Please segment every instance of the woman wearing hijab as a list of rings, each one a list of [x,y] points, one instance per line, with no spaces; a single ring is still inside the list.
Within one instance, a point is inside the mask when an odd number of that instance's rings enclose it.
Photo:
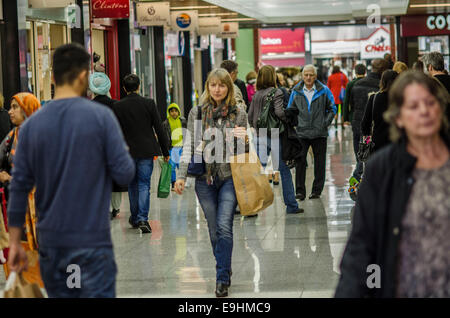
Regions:
[[[93,101],[95,101],[106,106],[112,110],[113,105],[116,103],[116,100],[110,98],[109,93],[111,86],[110,80],[106,74],[101,72],[95,72],[89,76],[89,89],[93,92],[94,96]],[[111,214],[111,220],[115,218],[120,212],[120,208],[122,200],[122,192],[127,192],[128,188],[117,184],[113,181],[113,190],[111,198],[111,205],[112,209]]]
[[[195,191],[206,218],[211,242],[216,262],[216,289],[215,293],[217,297],[224,297],[228,295],[228,291],[231,281],[231,263],[233,244],[233,220],[237,202],[230,164],[226,158],[227,154],[234,153],[235,137],[240,142],[244,141],[246,135],[247,119],[247,114],[242,107],[236,105],[233,82],[228,72],[224,69],[219,68],[211,71],[205,85],[205,102],[202,106],[193,108],[188,116],[187,136],[194,136],[194,122],[201,116],[197,113],[201,110],[201,115],[202,135],[203,154],[206,171],[202,176],[196,177],[195,184]],[[188,171],[188,165],[194,152],[195,138],[190,138],[183,144],[183,151],[177,180],[174,188],[179,195],[183,192]],[[214,154],[207,150],[222,140],[217,140],[219,136],[223,137],[223,147],[215,147]],[[207,137],[208,134],[215,131],[214,141]],[[233,149],[226,149],[231,145]]]
[[[12,97],[9,113],[11,121],[16,127],[10,131],[0,145],[0,160],[1,166],[0,177],[0,181],[3,185],[4,194],[2,199],[2,203],[6,203],[3,199],[7,199],[7,185],[11,180],[11,171],[13,167],[13,160],[20,132],[20,128],[24,121],[41,107],[40,103],[34,95],[30,93],[18,93]],[[36,214],[34,200],[34,196],[35,188],[29,194],[28,201],[28,205],[26,217],[25,230],[26,237],[22,244],[28,256],[28,269],[23,273],[23,277],[30,283],[37,283],[43,288],[43,283],[40,274],[37,249],[38,245],[36,235]],[[6,211],[3,211],[2,215],[4,224],[6,231],[8,226]],[[4,263],[4,270],[7,277],[9,276],[9,267]],[[4,249],[4,254],[7,259],[8,249]],[[2,210],[6,209],[6,204],[2,204]],[[0,249],[5,247],[0,245]]]

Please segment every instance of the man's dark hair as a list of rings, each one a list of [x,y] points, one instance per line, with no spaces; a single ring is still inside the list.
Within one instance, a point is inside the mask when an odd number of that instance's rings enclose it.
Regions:
[[[332,74],[340,73],[341,71],[339,66],[338,65],[334,65],[332,69]]]
[[[372,72],[376,73],[380,75],[386,70],[389,68],[389,64],[388,64],[387,60],[378,58],[376,59],[374,59],[371,64],[372,68]]]
[[[238,68],[238,64],[235,62],[231,60],[225,60],[221,63],[220,67],[226,69],[230,74]]]
[[[123,82],[124,89],[128,92],[132,92],[136,91],[139,87],[140,83],[140,80],[138,76],[134,74],[129,74],[124,77]]]
[[[89,71],[90,64],[91,60],[90,56],[83,46],[77,43],[70,43],[58,47],[55,51],[53,57],[53,71],[54,81],[56,86],[61,86],[67,84],[71,84],[77,77],[81,72],[85,71]]]
[[[366,66],[362,64],[357,64],[355,67],[355,71],[356,75],[364,75],[366,72]]]

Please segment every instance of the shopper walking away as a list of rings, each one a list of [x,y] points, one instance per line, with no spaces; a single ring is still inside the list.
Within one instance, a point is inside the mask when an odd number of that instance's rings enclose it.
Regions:
[[[389,124],[384,120],[383,115],[388,108],[389,102],[388,95],[389,97],[389,92],[394,82],[398,75],[397,71],[390,70],[386,70],[382,75],[379,92],[371,95],[368,101],[363,119],[361,123],[361,132],[364,139],[367,136],[371,136],[374,146],[372,153],[382,148],[390,143],[389,134]]]
[[[392,70],[400,74],[403,72],[408,70],[408,66],[404,63],[400,61],[397,61],[393,66]]]
[[[302,70],[303,80],[297,85],[294,88],[290,98],[288,108],[295,107],[299,110],[297,132],[302,144],[302,157],[296,164],[296,199],[304,200],[306,196],[305,180],[306,176],[306,158],[310,147],[312,147],[314,155],[314,180],[312,190],[309,199],[314,199],[319,198],[323,190],[325,182],[326,156],[328,129],[332,122],[334,117],[337,112],[332,92],[324,84],[317,80],[317,73],[316,68],[312,65],[306,65]]]
[[[450,200],[446,200],[450,195],[450,141],[448,137],[444,112],[448,99],[448,93],[434,81],[421,72],[404,72],[396,80],[389,93],[390,106],[385,116],[391,127],[391,139],[393,143],[373,155],[367,163],[356,204],[352,230],[340,264],[341,275],[336,292],[336,297],[382,297],[387,298],[402,297],[450,297],[450,278],[449,274],[450,254],[450,235],[448,230],[450,226]]]
[[[228,295],[228,289],[230,285],[232,272],[231,267],[233,243],[233,224],[234,212],[237,205],[237,201],[231,171],[230,163],[227,163],[226,154],[236,153],[235,149],[226,149],[229,145],[234,145],[233,139],[238,138],[242,142],[246,135],[247,115],[244,109],[236,105],[233,82],[229,74],[225,69],[219,68],[211,71],[205,84],[206,98],[205,104],[192,109],[188,118],[188,127],[189,137],[184,143],[182,157],[175,186],[178,194],[182,194],[188,170],[188,164],[194,151],[194,122],[201,117],[202,132],[208,133],[215,129],[222,133],[225,138],[223,147],[215,147],[215,155],[207,151],[203,152],[206,172],[201,176],[197,177],[195,183],[195,191],[206,218],[212,247],[216,262],[216,288],[215,293],[217,297],[224,297]],[[203,149],[211,148],[212,144],[220,141],[202,138]],[[233,134],[227,134],[227,129],[233,129]],[[216,139],[220,135],[216,132]],[[218,153],[220,148],[223,153]]]
[[[148,221],[148,216],[150,208],[150,195],[151,177],[153,169],[153,157],[160,156],[162,151],[165,161],[169,162],[169,146],[168,137],[162,125],[162,121],[153,99],[144,98],[138,94],[140,85],[140,81],[138,76],[134,74],[129,74],[124,77],[123,82],[123,87],[128,95],[113,105],[113,109],[118,119],[127,143],[130,149],[130,153],[136,165],[136,172],[134,177],[128,187],[128,191],[131,215],[129,219],[130,225],[134,228],[138,228],[144,233],[151,233],[152,230]],[[155,137],[155,131],[158,138]]]
[[[254,140],[255,145],[261,164],[265,167],[267,164],[269,156],[272,156],[273,169],[280,171],[283,190],[283,199],[286,206],[286,213],[290,214],[301,213],[305,211],[299,208],[295,195],[291,172],[282,159],[282,152],[279,132],[276,136],[272,136],[267,133],[261,134],[258,128],[268,128],[266,127],[258,127],[258,120],[267,101],[269,94],[273,94],[273,99],[272,101],[275,115],[282,121],[286,121],[286,116],[284,111],[283,100],[284,96],[282,91],[277,88],[275,68],[269,65],[265,65],[259,70],[256,84],[257,90],[249,109],[248,115],[250,127],[255,128],[256,134]],[[276,147],[272,151],[272,146]]]
[[[327,86],[331,91],[333,95],[335,103],[336,108],[338,112],[338,116],[336,117],[335,126],[337,126],[338,121],[340,117],[342,127],[344,122],[341,109],[341,106],[343,102],[343,97],[341,98],[342,92],[346,87],[349,82],[347,76],[343,73],[338,65],[333,66],[332,75],[328,77]]]
[[[345,97],[343,102],[342,109],[344,124],[345,125],[350,125],[351,122],[353,117],[354,110],[354,106],[352,103],[352,91],[354,84],[366,76],[366,69],[365,65],[361,64],[357,64],[355,67],[355,73],[356,77],[346,85]]]
[[[374,59],[371,64],[372,69],[370,73],[364,78],[355,83],[353,87],[349,102],[354,108],[352,124],[353,140],[354,151],[356,159],[356,166],[350,179],[350,187],[357,186],[361,179],[363,171],[363,162],[359,161],[356,155],[357,155],[359,148],[359,143],[361,139],[361,122],[364,115],[369,95],[379,90],[379,85],[382,73],[389,67],[385,59]]]
[[[95,101],[113,110],[113,105],[118,101],[112,99],[108,96],[110,91],[111,83],[109,77],[105,73],[99,72],[95,72],[89,76],[89,88],[94,95],[93,101]],[[118,183],[113,182],[113,186],[111,198],[111,205],[112,209],[111,214],[111,219],[114,219],[120,212],[120,208],[122,200],[122,192],[127,192],[128,190],[127,186],[123,186],[116,184]]]
[[[35,200],[38,213],[37,232],[41,274],[49,297],[115,297],[115,280],[117,271],[111,239],[109,216],[109,206],[113,180],[120,184],[128,184],[134,175],[134,164],[129,154],[118,124],[112,112],[106,108],[84,98],[88,87],[88,77],[91,58],[83,47],[77,44],[67,44],[56,48],[53,57],[53,75],[55,86],[54,100],[48,103],[31,117],[21,126],[14,161],[14,166],[10,188],[10,200],[8,208],[10,243],[9,266],[12,271],[20,272],[27,266],[27,256],[20,243],[30,189],[36,186]],[[73,271],[73,265],[81,272],[79,288],[69,288],[67,281],[68,277]]]
[[[187,122],[185,118],[181,116],[181,111],[179,107],[176,103],[173,103],[168,106],[167,113],[167,119],[163,122],[163,126],[167,134],[169,142],[170,148],[170,163],[172,170],[172,175],[171,179],[172,185],[172,190],[175,191],[174,185],[176,180],[176,169],[179,168],[179,164],[182,152],[183,142],[183,129],[187,129]]]

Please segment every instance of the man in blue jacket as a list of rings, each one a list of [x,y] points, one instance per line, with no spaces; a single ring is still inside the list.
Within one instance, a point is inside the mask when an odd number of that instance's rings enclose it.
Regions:
[[[49,297],[115,297],[115,284],[117,271],[110,232],[109,206],[113,181],[121,185],[127,185],[134,177],[135,167],[118,123],[111,110],[83,97],[87,92],[90,56],[79,44],[66,44],[56,49],[53,58],[53,75],[55,86],[55,95],[53,100],[27,120],[21,127],[13,167],[8,212],[10,239],[9,263],[11,271],[20,272],[27,267],[27,256],[20,243],[26,213],[29,192],[36,185],[35,204],[38,217],[37,232],[41,275]]]
[[[320,197],[325,183],[326,155],[328,128],[331,124],[337,111],[334,102],[333,96],[329,88],[317,80],[317,73],[316,68],[312,65],[306,65],[303,69],[302,74],[303,80],[295,86],[291,94],[288,107],[297,107],[299,111],[298,120],[297,132],[302,144],[302,154],[301,158],[296,165],[296,198],[300,200],[304,200],[306,196],[305,180],[306,172],[306,159],[309,147],[312,147],[314,155],[314,180],[312,190],[309,199],[315,199]]]

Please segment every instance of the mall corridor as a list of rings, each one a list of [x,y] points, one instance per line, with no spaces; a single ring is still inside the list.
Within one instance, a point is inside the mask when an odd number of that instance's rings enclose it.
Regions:
[[[306,210],[304,214],[286,215],[281,192],[281,184],[274,187],[275,199],[273,205],[256,217],[246,218],[236,215],[234,221],[234,244],[232,262],[233,274],[229,297],[295,298],[300,297],[332,297],[339,278],[339,264],[351,227],[351,211],[353,204],[347,193],[348,181],[355,163],[352,147],[352,134],[349,128],[335,130],[333,125],[328,140],[326,181],[325,188],[320,199],[301,201],[300,206]],[[160,172],[156,166],[152,179],[151,208],[149,218],[153,231],[151,235],[139,234],[139,229],[132,229],[128,223],[129,213],[128,201],[124,192],[120,216],[111,222],[115,257],[118,266],[117,287],[117,297],[156,297],[171,298],[214,297],[216,275],[214,258],[211,249],[206,222],[191,185],[182,197],[172,192],[168,199],[157,199],[155,191]],[[307,193],[309,193],[313,178],[313,158],[308,154]]]

